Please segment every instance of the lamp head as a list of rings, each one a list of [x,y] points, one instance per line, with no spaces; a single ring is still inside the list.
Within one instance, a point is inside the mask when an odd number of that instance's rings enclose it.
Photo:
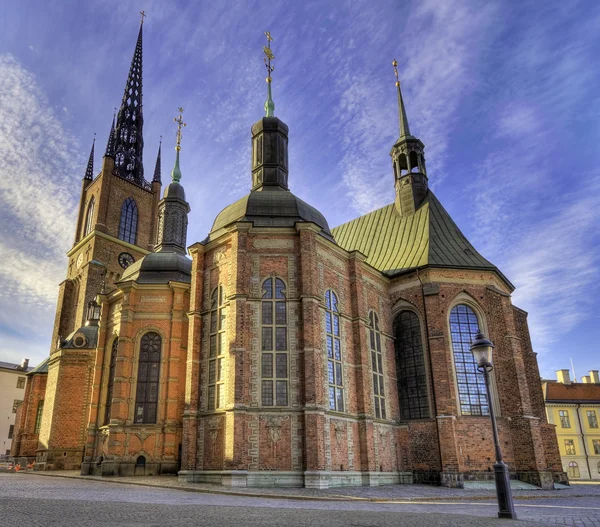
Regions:
[[[481,331],[478,331],[471,345],[470,349],[473,354],[479,368],[490,368],[492,365],[492,351],[494,347],[493,343],[485,337]]]

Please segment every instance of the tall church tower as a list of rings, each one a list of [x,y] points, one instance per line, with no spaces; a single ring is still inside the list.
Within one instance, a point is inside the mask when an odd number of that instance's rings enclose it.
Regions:
[[[77,223],[73,247],[67,253],[69,260],[66,279],[60,284],[56,315],[51,344],[48,380],[37,458],[42,468],[61,468],[78,467],[81,460],[84,438],[78,426],[73,426],[74,422],[86,422],[97,336],[97,316],[94,298],[101,292],[112,291],[126,268],[152,250],[156,242],[157,213],[161,187],[160,174],[160,147],[153,182],[145,181],[143,169],[142,51],[143,17],[120,108],[113,120],[100,173],[94,174],[94,143],[82,183]]]

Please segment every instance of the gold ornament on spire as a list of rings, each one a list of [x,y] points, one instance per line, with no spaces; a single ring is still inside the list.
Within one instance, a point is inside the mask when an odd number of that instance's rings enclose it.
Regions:
[[[183,107],[179,107],[178,110],[180,114],[179,116],[173,119],[177,124],[176,141],[176,145],[175,150],[180,151],[181,149],[181,145],[180,147],[182,135],[182,127],[185,127],[187,124],[183,122],[182,115],[184,111]]]
[[[394,59],[392,62],[392,66],[393,66],[396,79],[396,86],[400,86],[399,78],[397,68],[398,62]]]
[[[266,80],[268,82],[272,82],[271,75],[274,70],[274,66],[270,64],[272,59],[273,61],[275,58],[271,49],[271,42],[274,40],[271,36],[269,31],[264,31],[267,38],[267,46],[263,46],[263,51],[265,55],[264,61],[268,72],[268,76]]]

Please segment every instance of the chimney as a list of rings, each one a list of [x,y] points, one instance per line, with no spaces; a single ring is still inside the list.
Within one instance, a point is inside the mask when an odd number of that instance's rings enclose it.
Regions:
[[[587,384],[588,384],[592,381],[590,381],[590,377],[588,376],[582,376],[582,383]]]
[[[557,373],[557,380],[558,382],[563,384],[568,385],[571,383],[570,378],[570,370],[566,369],[560,369],[562,370],[557,370],[556,375]]]
[[[594,384],[600,384],[599,371],[597,370],[590,370],[589,372],[590,382]]]
[[[26,371],[28,367],[29,361],[29,359],[25,358],[23,358],[20,367],[21,370]]]

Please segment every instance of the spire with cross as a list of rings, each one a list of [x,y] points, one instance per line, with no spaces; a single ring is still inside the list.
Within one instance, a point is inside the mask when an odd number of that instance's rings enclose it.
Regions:
[[[264,105],[266,117],[273,117],[274,115],[275,104],[272,98],[272,94],[271,87],[272,79],[271,75],[274,70],[274,66],[270,62],[275,59],[271,47],[272,38],[269,31],[265,32],[267,40],[267,45],[262,48],[265,56],[264,61],[268,74],[266,80],[268,87],[268,98]]]
[[[181,149],[182,127],[185,127],[187,124],[183,122],[182,115],[185,110],[181,107],[178,108],[179,113],[178,117],[173,118],[173,121],[177,123],[176,142],[175,151],[176,149],[176,158],[175,165],[171,173],[172,181],[178,184],[181,179],[181,172],[179,166],[179,153]]]
[[[402,96],[400,84],[397,67],[398,64],[395,58],[392,63],[396,79],[396,83],[398,100],[399,124],[400,132],[400,138],[406,137],[411,135]]]
[[[92,146],[87,166],[85,174],[83,179],[86,180],[92,181],[93,179],[94,163],[94,151],[96,134],[94,133],[93,143]]]

